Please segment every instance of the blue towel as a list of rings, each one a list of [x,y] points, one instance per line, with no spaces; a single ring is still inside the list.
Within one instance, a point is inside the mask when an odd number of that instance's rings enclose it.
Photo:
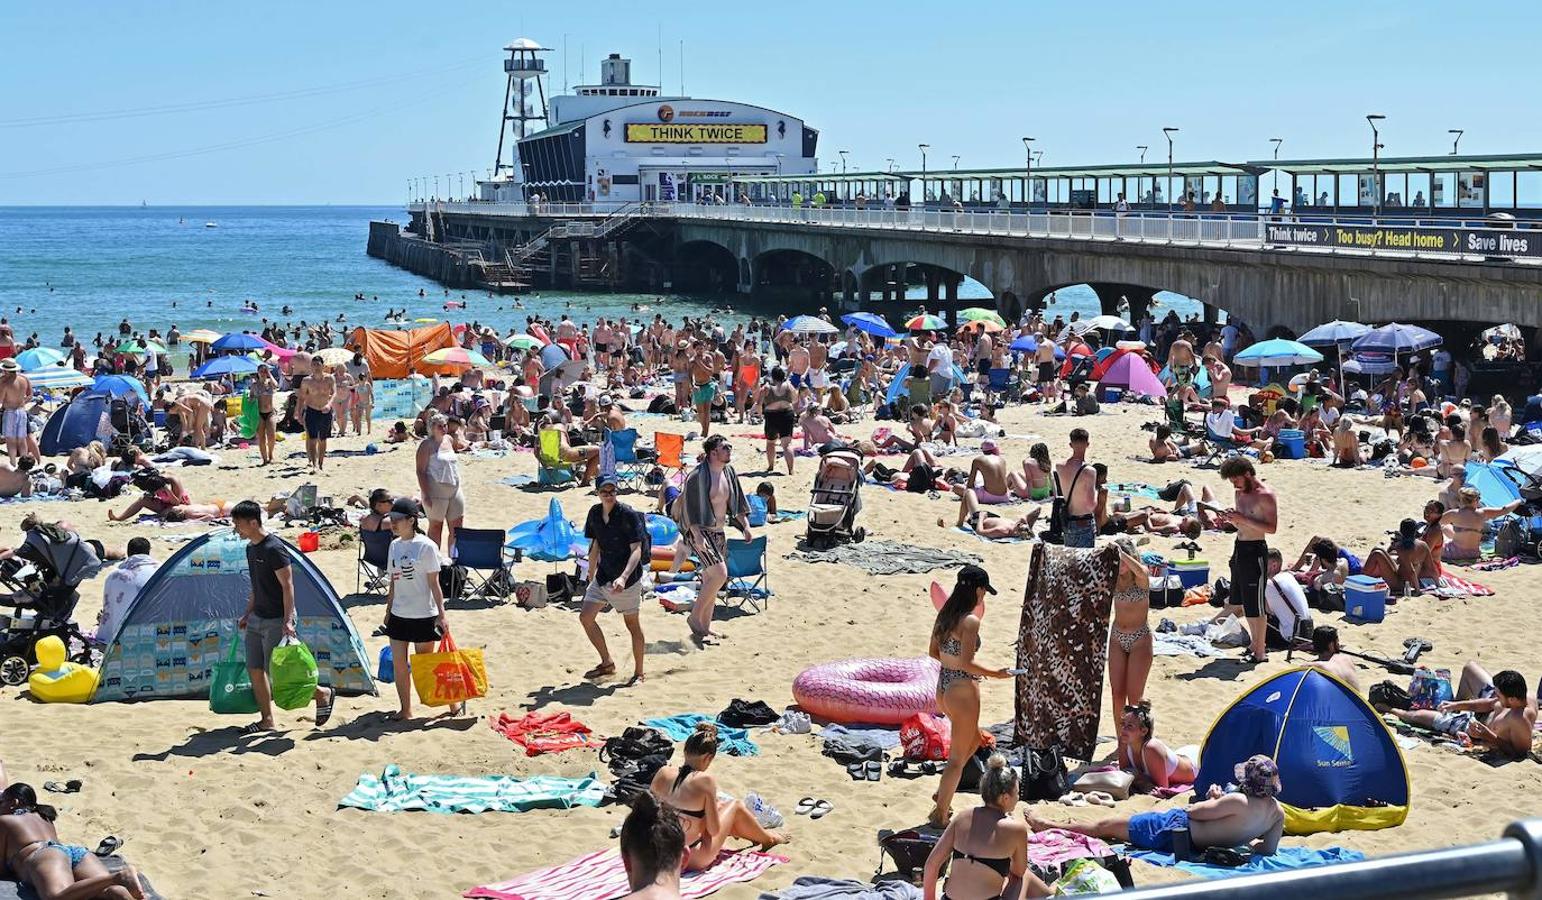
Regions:
[[[530,485],[535,483],[537,479],[533,476],[521,474],[513,474],[498,480],[499,484],[518,487]]]
[[[893,726],[854,724],[849,725],[831,724],[824,727],[819,733],[821,740],[842,739],[852,743],[871,745],[885,751],[900,747],[899,729]]]
[[[681,714],[676,716],[647,719],[641,724],[658,730],[673,741],[683,741],[693,733],[698,723],[709,722],[716,724],[720,747],[720,751],[735,756],[758,756],[758,746],[750,740],[746,729],[717,724],[714,717],[700,714]]]
[[[1339,863],[1360,861],[1366,858],[1362,852],[1333,846],[1322,850],[1302,847],[1280,847],[1274,856],[1253,856],[1247,864],[1233,868],[1213,866],[1198,862],[1176,862],[1173,855],[1141,850],[1127,850],[1127,856],[1158,866],[1173,867],[1206,878],[1224,878],[1286,870],[1308,868]]]

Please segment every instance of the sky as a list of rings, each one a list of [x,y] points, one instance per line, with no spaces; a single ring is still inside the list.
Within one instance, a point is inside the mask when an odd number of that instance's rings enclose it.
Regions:
[[[598,77],[598,60],[612,51],[632,58],[634,82],[658,82],[661,30],[665,93],[679,91],[682,59],[686,94],[741,101],[790,112],[819,130],[824,165],[845,148],[852,169],[919,168],[918,143],[929,143],[928,167],[1020,165],[1023,136],[1034,136],[1045,166],[1134,162],[1143,143],[1149,161],[1166,157],[1162,126],[1174,126],[1178,161],[1265,159],[1282,136],[1281,159],[1369,155],[1368,113],[1380,113],[1386,156],[1444,154],[1451,148],[1450,128],[1463,128],[1462,153],[1542,151],[1542,117],[1530,114],[1542,4],[1513,4],[1473,22],[1435,2],[1152,3],[932,2],[635,3],[376,2],[54,2],[1,4],[0,204],[399,204],[413,176],[485,171],[493,164],[503,91],[502,46],[523,35],[551,47],[549,92]]]

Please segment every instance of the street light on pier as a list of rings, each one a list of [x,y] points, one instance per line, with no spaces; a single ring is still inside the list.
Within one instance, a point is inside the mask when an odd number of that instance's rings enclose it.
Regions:
[[[921,177],[922,183],[922,192],[921,207],[924,208],[927,197],[926,186],[927,152],[929,148],[929,144],[921,143],[917,145],[921,153],[922,167],[922,173]]]
[[[952,155],[953,165],[953,171],[957,171],[960,158],[960,155],[954,154],[956,155]]]
[[[1145,155],[1149,148],[1148,145],[1137,145],[1136,148],[1140,153],[1139,163],[1143,164]]]
[[[1173,134],[1179,132],[1180,128],[1169,126],[1162,129],[1169,145],[1167,181],[1169,205],[1169,212],[1171,213],[1173,209],[1173,200],[1172,193],[1173,185],[1172,181],[1173,175]]]
[[[895,167],[896,161],[894,158],[886,158],[886,172],[893,172]]]
[[[845,175],[847,171],[847,156],[850,151],[846,149],[838,150],[838,153],[841,159],[841,174]]]
[[[1283,138],[1275,137],[1268,139],[1274,144],[1273,151],[1273,160],[1277,163],[1279,156],[1280,147],[1283,142]],[[1273,188],[1276,193],[1278,189],[1278,169],[1276,165],[1273,175]]]
[[[1373,215],[1379,215],[1381,211],[1382,197],[1382,191],[1379,167],[1379,150],[1384,147],[1379,141],[1379,129],[1376,122],[1385,120],[1386,116],[1382,114],[1367,114],[1366,118],[1373,132]]]
[[[1448,129],[1448,133],[1454,135],[1453,144],[1451,155],[1457,155],[1458,151],[1459,141],[1464,133],[1464,129]]]
[[[1033,152],[1031,147],[1034,137],[1024,136],[1022,140],[1025,150],[1025,207],[1031,212],[1031,174],[1033,158]]]

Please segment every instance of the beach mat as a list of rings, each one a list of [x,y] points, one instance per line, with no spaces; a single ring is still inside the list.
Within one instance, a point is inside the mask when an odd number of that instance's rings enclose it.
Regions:
[[[1186,872],[1209,879],[1225,878],[1264,873],[1309,868],[1348,862],[1362,861],[1366,856],[1361,852],[1338,847],[1319,849],[1300,847],[1280,847],[1273,856],[1254,856],[1244,865],[1236,867],[1225,867],[1208,865],[1202,862],[1176,862],[1174,855],[1142,850],[1128,850],[1129,857],[1162,867],[1175,867]]]
[[[39,895],[31,886],[7,879],[0,879],[0,900],[39,900]],[[139,881],[147,900],[166,900],[155,889],[141,870]],[[125,865],[125,860],[117,855],[107,857],[99,857],[109,871],[116,872]]]
[[[874,575],[917,574],[944,568],[957,568],[967,564],[979,565],[983,559],[977,555],[958,551],[924,547],[889,541],[866,541],[862,543],[844,544],[828,550],[796,550],[788,554],[787,558],[812,563],[822,562],[849,565]]]
[[[503,775],[473,776],[436,775],[416,775],[405,773],[396,764],[387,764],[380,776],[362,774],[355,789],[338,802],[339,807],[381,812],[420,811],[444,813],[523,812],[536,809],[568,809],[578,806],[599,807],[606,788],[593,773],[587,778],[566,778],[551,776],[516,777]]]
[[[504,882],[471,888],[461,896],[468,898],[493,898],[497,900],[606,900],[627,895],[630,889],[619,851],[615,849],[606,849],[581,856],[567,863],[533,871]],[[787,857],[751,851],[731,853],[725,851],[705,870],[684,874],[681,879],[680,895],[687,900],[707,896],[728,885],[751,881],[777,864],[787,862]]]

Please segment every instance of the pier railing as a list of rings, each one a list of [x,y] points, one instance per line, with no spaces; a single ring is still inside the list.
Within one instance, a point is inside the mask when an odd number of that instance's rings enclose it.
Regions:
[[[1515,900],[1539,900],[1542,896],[1542,820],[1534,819],[1511,824],[1499,840],[1482,844],[1374,858],[1365,861],[1223,879],[1195,881],[1150,887],[1121,893],[1120,900],[1254,900],[1261,897],[1310,897],[1316,900],[1378,900],[1394,898],[1413,900],[1431,900],[1489,894],[1506,894]]]
[[[1128,215],[1086,211],[1024,211],[989,209],[877,208],[647,202],[643,203],[552,203],[436,202],[410,205],[411,211],[493,217],[602,220],[624,210],[627,217],[650,217],[689,221],[761,222],[770,224],[928,233],[1162,244],[1279,252],[1542,264],[1542,231],[1526,224],[1422,219],[1204,213],[1136,213]]]

